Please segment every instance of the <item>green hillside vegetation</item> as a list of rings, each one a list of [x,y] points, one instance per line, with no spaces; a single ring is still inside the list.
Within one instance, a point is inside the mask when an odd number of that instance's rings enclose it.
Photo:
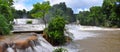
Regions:
[[[77,19],[79,20],[81,25],[85,25],[98,26],[111,27],[120,27],[120,1],[118,0],[104,0],[102,6],[94,6],[90,8],[90,11],[85,11],[79,12],[78,16],[77,14]]]

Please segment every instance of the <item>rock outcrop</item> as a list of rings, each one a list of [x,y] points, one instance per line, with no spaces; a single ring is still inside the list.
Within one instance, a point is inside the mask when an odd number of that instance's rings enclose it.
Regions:
[[[34,52],[34,44],[36,46],[40,44],[38,40],[38,38],[37,34],[33,33],[31,34],[33,35],[27,35],[26,38],[21,38],[20,40],[20,37],[14,38],[9,41],[3,40],[2,41],[4,42],[1,42],[0,47],[0,52],[7,52],[8,47],[10,47],[15,51],[13,52],[17,52],[17,50],[21,49],[19,50],[24,50],[24,51],[30,47]]]

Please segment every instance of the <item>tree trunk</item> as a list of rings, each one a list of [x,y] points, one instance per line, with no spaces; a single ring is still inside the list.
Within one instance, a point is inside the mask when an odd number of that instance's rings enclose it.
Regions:
[[[45,26],[46,28],[46,22],[45,18],[45,14],[44,12],[43,19]]]
[[[46,21],[44,16],[43,19],[45,26],[46,28]]]

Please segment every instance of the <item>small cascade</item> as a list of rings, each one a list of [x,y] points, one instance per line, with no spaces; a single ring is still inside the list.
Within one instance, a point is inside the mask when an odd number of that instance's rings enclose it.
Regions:
[[[14,52],[14,50],[10,47],[6,50],[9,52]]]
[[[50,52],[54,51],[53,50],[53,46],[40,35],[39,34],[39,38],[38,39],[41,46],[46,50],[49,50],[47,52],[49,51]]]
[[[9,43],[7,44],[5,44],[5,46],[1,46],[3,45],[1,44],[0,48],[0,52],[3,52],[3,51],[1,51],[2,49],[3,48],[6,46],[6,50],[5,51],[10,52],[52,52],[54,48],[51,44],[46,41],[41,35],[37,35],[38,38],[36,42],[36,40],[34,41],[35,40],[31,41],[30,42],[31,45],[29,47],[23,48],[25,46],[27,45],[25,45],[23,46],[24,45],[20,44],[16,46],[16,44],[12,44],[11,41],[9,45]],[[12,49],[16,47],[17,47],[16,49]],[[31,48],[33,47],[33,49]],[[13,39],[13,41],[14,41],[14,40]],[[19,41],[19,43],[20,43],[20,42]],[[32,47],[31,46],[32,44]],[[22,48],[21,47],[22,45]],[[16,50],[17,51],[15,51],[15,50]]]
[[[35,50],[33,51],[30,47],[25,51],[23,52],[52,52],[53,48],[53,46],[46,41],[42,36],[38,35],[38,40],[39,41],[35,42],[32,41],[33,46]]]
[[[70,34],[71,32],[74,38],[73,37],[74,42],[76,40],[80,40],[90,37],[94,37],[96,35],[89,33],[91,32],[87,32],[85,33],[81,31],[83,30],[87,30],[84,28],[88,28],[80,25],[74,25],[68,24],[70,25],[66,25],[67,30]]]
[[[9,46],[11,45],[8,45],[7,52],[14,52],[14,50]]]

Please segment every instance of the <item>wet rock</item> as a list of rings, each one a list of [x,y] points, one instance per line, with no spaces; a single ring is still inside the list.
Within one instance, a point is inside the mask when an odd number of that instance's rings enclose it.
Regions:
[[[53,48],[52,45],[47,42],[40,34],[32,33],[18,33],[20,34],[16,34],[12,36],[4,37],[6,38],[1,41],[3,41],[2,43],[4,44],[1,44],[0,45],[0,52],[4,52],[3,50],[5,50],[5,52],[41,52],[45,51],[43,52],[52,52]],[[4,46],[1,46],[1,45],[5,44],[4,43],[3,42],[7,43],[6,44],[8,47]],[[6,47],[6,49],[2,49],[5,47]],[[0,40],[0,44],[1,42]]]
[[[38,42],[38,37],[36,33],[33,33],[32,36],[28,37],[27,40],[29,40],[33,43],[32,44],[36,45],[34,46],[40,45],[39,40]]]
[[[25,50],[30,47],[31,47],[32,50],[34,50],[34,49],[30,40],[15,40],[13,43],[13,48],[15,51],[16,52],[17,52],[17,49]]]
[[[66,43],[70,43],[72,40],[73,39],[68,36],[65,36],[66,40]]]
[[[1,42],[0,45],[0,52],[7,52],[8,44],[4,42]]]

